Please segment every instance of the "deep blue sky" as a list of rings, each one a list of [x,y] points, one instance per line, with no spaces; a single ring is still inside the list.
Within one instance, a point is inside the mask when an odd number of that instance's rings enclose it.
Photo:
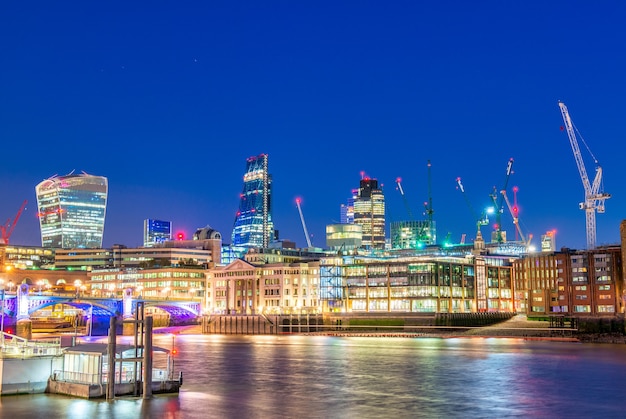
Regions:
[[[339,209],[364,173],[384,183],[389,221],[409,218],[393,180],[401,176],[407,199],[418,219],[428,196],[426,160],[431,160],[433,209],[439,237],[474,239],[476,222],[455,181],[460,176],[472,206],[477,211],[488,205],[493,187],[502,188],[508,159],[515,160],[509,187],[519,186],[520,219],[525,232],[536,236],[556,228],[558,247],[585,248],[585,214],[577,208],[585,195],[557,103],[564,100],[576,126],[604,169],[604,190],[613,195],[606,203],[606,213],[597,215],[597,244],[618,243],[620,221],[626,217],[623,182],[626,82],[626,6],[621,2],[555,1],[407,2],[174,1],[78,2],[25,1],[0,3],[0,221],[13,217],[25,198],[30,202],[11,236],[13,244],[40,245],[34,186],[44,178],[77,170],[109,177],[109,199],[104,244],[140,245],[143,218],[171,219],[175,229],[191,234],[196,228],[211,224],[229,243],[247,157],[267,152],[274,182],[273,217],[282,238],[306,244],[294,198],[302,196],[302,209],[315,246],[323,246],[325,225],[339,220]],[[514,238],[512,219],[506,211],[502,220],[510,238]],[[589,176],[595,175],[593,162],[587,161]]]

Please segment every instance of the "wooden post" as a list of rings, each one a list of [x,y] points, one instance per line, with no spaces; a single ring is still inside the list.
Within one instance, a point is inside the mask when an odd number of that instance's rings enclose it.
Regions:
[[[109,335],[108,344],[108,376],[107,391],[106,396],[107,400],[111,400],[115,398],[116,356],[116,316],[112,315],[110,319]]]
[[[152,397],[152,369],[153,363],[152,350],[153,346],[152,342],[153,320],[153,316],[147,316],[144,318],[145,328],[143,354],[144,361],[143,362],[143,399],[148,399]]]

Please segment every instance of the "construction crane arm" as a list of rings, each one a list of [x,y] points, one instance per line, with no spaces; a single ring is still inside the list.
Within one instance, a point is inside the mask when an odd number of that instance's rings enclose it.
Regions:
[[[600,191],[602,179],[602,169],[586,144],[587,148],[592,156],[596,165],[596,171],[592,186],[588,177],[574,130],[574,126],[569,115],[567,108],[563,102],[558,102],[570,143],[584,188],[585,196],[585,201],[580,204],[580,209],[584,210],[586,214],[586,225],[587,249],[594,249],[596,244],[596,225],[595,212],[604,213],[604,200],[608,199],[611,195]]]
[[[512,217],[513,217],[513,222],[523,243],[526,244],[526,240],[524,235],[519,224],[519,219],[517,215],[517,213],[511,204],[506,194],[506,190],[502,190],[501,193]]]
[[[561,111],[565,126],[565,127],[575,159],[586,195],[588,196],[592,194],[592,190],[587,173],[576,137],[571,119],[566,106],[563,102],[558,102]],[[597,171],[594,183],[595,186],[596,180],[599,186],[600,180]]]
[[[1,239],[4,244],[8,244],[10,238],[21,215],[27,204],[27,200],[24,200],[13,221],[11,223],[10,219],[2,226],[0,226]]]
[[[397,188],[402,196],[403,200],[405,206],[410,220],[414,219],[413,218],[412,212],[411,212],[409,204],[401,184],[401,179],[399,176],[396,180]]]
[[[479,217],[477,212],[474,209],[470,201],[465,192],[465,189],[461,181],[461,177],[457,177],[456,181],[457,185],[457,189],[461,191],[470,211],[476,222],[478,228],[480,231],[480,226],[488,224],[488,219],[485,213],[484,213]]]
[[[296,202],[300,217],[304,232],[306,237],[307,245],[311,249],[312,245],[306,225],[301,208],[300,203],[301,202],[300,198],[296,198]]]

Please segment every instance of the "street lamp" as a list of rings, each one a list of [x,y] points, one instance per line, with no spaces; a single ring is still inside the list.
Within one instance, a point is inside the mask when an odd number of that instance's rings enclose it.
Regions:
[[[81,285],[82,285],[82,281],[77,279],[77,280],[74,281],[74,283],[76,294],[76,298],[79,298],[79,293]]]
[[[163,288],[161,292],[163,293],[164,297],[164,299],[167,299],[167,296],[171,289],[169,288],[171,287],[166,287],[164,288]]]

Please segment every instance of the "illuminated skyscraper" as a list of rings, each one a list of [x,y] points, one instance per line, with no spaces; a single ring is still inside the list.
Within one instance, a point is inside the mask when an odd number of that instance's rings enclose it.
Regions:
[[[385,245],[385,204],[383,191],[379,188],[377,179],[365,178],[360,180],[360,186],[357,196],[354,201],[354,224],[358,224],[362,226],[362,247],[374,249],[384,249]]]
[[[144,235],[143,239],[144,243],[144,247],[151,247],[157,244],[162,243],[166,241],[171,241],[172,237],[172,224],[170,221],[166,221],[150,219],[146,219],[144,222]]]
[[[358,193],[358,189],[352,189],[352,197],[347,200],[347,204],[341,204],[340,211],[340,223],[345,224],[354,224],[354,202],[356,198]]]
[[[274,238],[274,231],[271,213],[271,177],[268,173],[268,154],[247,158],[246,171],[243,177],[243,191],[240,196],[240,205],[236,216],[232,233],[232,246],[249,247],[267,247]]]
[[[108,189],[108,180],[104,177],[82,173],[63,176],[54,176],[39,183],[36,187],[39,220],[43,247],[56,248],[101,248],[102,244]]]

